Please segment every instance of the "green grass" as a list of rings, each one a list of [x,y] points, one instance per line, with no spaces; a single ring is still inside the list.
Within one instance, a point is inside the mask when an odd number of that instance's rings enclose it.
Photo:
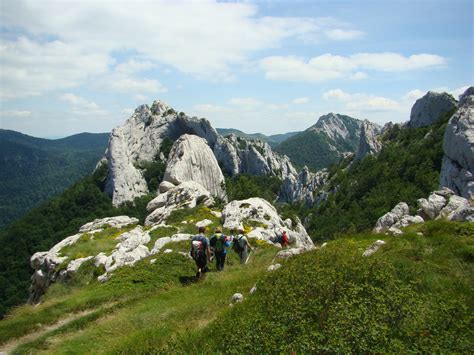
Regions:
[[[89,256],[94,256],[101,252],[103,252],[107,254],[112,251],[119,242],[117,239],[120,235],[136,227],[136,225],[131,225],[122,229],[112,228],[107,228],[100,232],[94,234],[84,233],[77,242],[69,246],[64,247],[60,252],[61,256],[67,256],[68,258],[66,265],[72,260]]]
[[[364,352],[399,353],[414,352],[469,353],[474,345],[473,321],[474,297],[474,269],[471,256],[474,243],[474,223],[464,224],[436,221],[422,225],[410,227],[403,236],[397,237],[363,234],[342,237],[330,243],[324,248],[290,259],[284,267],[267,275],[259,282],[257,292],[246,301],[218,317],[204,329],[191,330],[181,335],[164,349],[167,353],[257,353]],[[388,243],[370,257],[362,257],[363,250],[377,239],[383,239]],[[231,334],[224,338],[220,334]]]
[[[149,352],[165,346],[170,339],[180,333],[190,330],[194,327],[202,327],[227,310],[231,295],[236,292],[242,292],[247,298],[248,292],[266,268],[276,252],[276,248],[260,248],[250,265],[243,266],[237,263],[235,255],[231,255],[231,261],[224,272],[210,272],[204,280],[197,283],[192,282],[195,271],[194,262],[176,253],[164,254],[153,257],[157,259],[156,264],[150,264],[148,258],[133,268],[124,268],[122,273],[117,275],[104,285],[95,285],[88,293],[95,293],[100,289],[115,292],[120,289],[123,295],[136,295],[132,298],[117,298],[121,302],[103,310],[99,309],[17,348],[15,353],[41,352],[52,353],[112,353]],[[186,245],[174,242],[170,247],[180,249]],[[73,293],[69,297],[76,299],[80,293]],[[33,310],[29,308],[22,311],[26,314]]]
[[[69,289],[69,293],[56,298],[46,297],[44,303],[36,307],[24,306],[19,308],[6,320],[0,323],[0,342],[39,330],[42,324],[50,324],[71,314],[89,309],[88,313],[17,348],[15,353],[228,353],[385,352],[417,352],[466,353],[473,349],[474,269],[473,263],[474,237],[474,223],[457,223],[442,221],[433,221],[420,225],[409,226],[402,236],[396,237],[367,233],[348,235],[329,242],[326,247],[281,262],[283,267],[271,273],[265,272],[278,249],[252,239],[251,244],[259,246],[248,265],[239,265],[236,254],[231,252],[224,272],[211,272],[199,283],[193,281],[195,266],[192,260],[176,253],[160,254],[145,259],[135,265],[118,270],[106,284],[100,284],[93,280]],[[384,239],[387,243],[371,257],[362,257],[363,251],[377,239]],[[229,308],[230,296],[235,292],[243,293],[246,301]],[[189,242],[169,243],[166,248],[178,251],[189,251]],[[257,292],[250,295],[249,290],[257,282]],[[90,272],[86,266],[82,274]]]

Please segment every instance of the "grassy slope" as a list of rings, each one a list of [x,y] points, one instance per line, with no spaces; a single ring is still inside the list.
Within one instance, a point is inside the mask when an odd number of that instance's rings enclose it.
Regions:
[[[208,274],[206,279],[198,283],[189,282],[194,272],[193,262],[178,254],[160,254],[155,264],[150,264],[148,258],[134,266],[122,269],[106,284],[84,282],[80,285],[56,285],[43,304],[37,307],[21,306],[6,320],[0,323],[0,342],[34,332],[43,326],[68,317],[72,313],[91,309],[92,313],[87,313],[18,347],[15,353],[79,353],[222,352],[306,352],[319,350],[351,352],[386,351],[401,352],[414,351],[465,352],[472,348],[473,343],[474,225],[437,221],[409,228],[403,237],[382,237],[387,243],[380,251],[368,258],[360,256],[366,247],[382,236],[369,234],[346,236],[330,242],[326,247],[289,260],[275,273],[264,272],[277,250],[270,247],[260,247],[247,266],[238,265],[234,256],[224,272]],[[245,302],[229,308],[229,298],[235,292],[244,293]],[[257,282],[257,292],[251,296],[248,291]],[[186,243],[176,248],[185,251]]]

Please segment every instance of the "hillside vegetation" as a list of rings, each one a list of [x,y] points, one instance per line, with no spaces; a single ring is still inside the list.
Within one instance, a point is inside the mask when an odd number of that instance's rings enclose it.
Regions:
[[[407,128],[396,125],[383,136],[383,149],[379,154],[366,156],[362,161],[355,163],[349,167],[350,158],[330,168],[330,183],[325,189],[337,192],[329,195],[329,199],[311,210],[300,208],[297,212],[310,218],[307,228],[310,235],[316,240],[332,239],[337,234],[348,232],[358,232],[373,228],[378,218],[391,209],[401,201],[405,201],[414,211],[417,199],[425,197],[438,188],[440,171],[443,154],[442,145],[445,128],[452,111],[430,127],[414,128]]]
[[[55,195],[61,192],[78,180],[92,172],[97,162],[104,153],[108,139],[109,134],[93,134],[87,133],[79,134],[62,139],[52,140],[31,137],[14,131],[0,130],[0,229],[22,216],[28,211],[46,201]]]
[[[13,353],[177,353],[255,353],[328,351],[333,352],[469,352],[473,345],[472,320],[473,294],[474,224],[460,224],[452,222],[437,221],[410,227],[402,237],[384,237],[387,244],[371,257],[362,257],[363,251],[380,236],[370,234],[348,235],[328,243],[325,247],[285,261],[280,269],[270,273],[265,271],[278,249],[260,244],[248,265],[239,265],[232,254],[224,272],[211,272],[200,283],[193,282],[194,266],[191,260],[177,253],[154,255],[155,263],[150,263],[151,257],[117,271],[109,282],[101,284],[96,281],[90,267],[82,265],[79,276],[68,283],[54,285],[47,293],[43,303],[37,307],[21,306],[0,324],[0,348],[16,348]],[[235,292],[243,293],[245,301],[229,308],[230,297]],[[190,245],[177,243],[173,250],[187,251]],[[258,289],[252,294],[248,291],[256,284]]]

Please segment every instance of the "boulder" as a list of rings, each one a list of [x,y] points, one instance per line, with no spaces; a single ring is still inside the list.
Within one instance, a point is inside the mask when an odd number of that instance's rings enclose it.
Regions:
[[[454,195],[450,197],[448,202],[442,209],[437,217],[436,216],[437,219],[442,218],[446,218],[454,212],[461,209],[468,207],[470,205],[468,200],[462,197],[455,195]]]
[[[382,144],[379,138],[380,133],[381,129],[378,125],[367,120],[364,120],[362,124],[361,129],[359,144],[357,151],[355,155],[355,161],[362,160],[366,156],[370,154],[375,154],[379,153],[382,148]]]
[[[400,220],[405,216],[409,215],[409,207],[405,202],[401,202],[395,206],[391,211],[379,218],[374,229],[374,233],[381,233],[387,230]]]
[[[136,218],[132,218],[127,216],[117,216],[113,217],[108,217],[100,219],[97,219],[82,226],[79,231],[82,233],[89,232],[109,227],[120,229],[126,226],[138,223],[140,221]]]
[[[147,209],[154,212],[146,217],[145,224],[147,225],[151,225],[163,223],[173,211],[183,208],[192,208],[200,204],[208,206],[213,204],[214,200],[209,191],[199,184],[192,181],[188,181],[177,186],[158,196],[148,204]]]
[[[309,250],[306,248],[299,247],[301,248],[295,248],[285,249],[280,251],[276,254],[276,258],[287,259],[294,256],[299,255]]]
[[[245,200],[239,200],[233,201],[226,205],[222,212],[222,219],[224,228],[231,229],[236,229],[243,225],[258,225],[248,235],[249,237],[267,241],[273,240],[276,233],[286,231],[290,241],[290,243],[298,247],[310,249],[314,247],[312,240],[308,235],[305,229],[299,221],[296,225],[289,228],[278,214],[275,208],[268,202],[261,198],[252,198]]]
[[[373,255],[376,252],[385,244],[386,244],[386,242],[382,240],[377,240],[369,247],[364,251],[363,256],[366,257]]]
[[[474,207],[470,206],[466,207],[464,207],[460,208],[448,215],[447,219],[452,221],[465,222],[474,222]]]
[[[117,246],[117,249],[122,250],[120,251],[128,252],[132,251],[141,245],[144,245],[150,242],[151,239],[148,232],[144,232],[141,226],[139,226],[134,229],[119,236],[117,239],[121,241]]]
[[[68,276],[69,276],[78,271],[78,270],[82,265],[84,263],[92,259],[94,259],[94,256],[87,256],[89,257],[80,258],[73,260],[68,264],[66,271]]]
[[[192,240],[190,239],[194,236],[190,234],[176,234],[170,237],[164,237],[160,238],[156,241],[152,250],[151,249],[151,254],[155,254],[159,252],[166,245],[170,243],[183,241],[188,240]]]
[[[162,181],[159,186],[159,190],[158,188],[160,194],[164,193],[175,187],[176,186],[172,183],[168,181]]]
[[[194,135],[184,134],[174,144],[169,156],[166,169],[163,180],[176,185],[189,181],[193,181],[200,184],[214,196],[221,198],[225,198],[226,194],[224,189],[225,181],[223,174],[213,153],[204,139]]]
[[[424,223],[424,219],[420,216],[416,215],[416,216],[405,215],[397,222],[390,228],[396,228],[398,229],[406,227],[410,225],[415,224]]]
[[[457,102],[452,96],[446,93],[437,93],[429,91],[426,95],[416,101],[411,110],[409,126],[414,128],[419,127],[428,126],[432,124],[449,112],[457,107]]]
[[[204,219],[204,220],[198,222],[194,225],[198,228],[202,227],[206,227],[214,222],[212,222],[212,221],[208,219]]]
[[[444,208],[447,203],[446,198],[435,193],[431,193],[427,200],[423,198],[417,200],[419,208],[417,214],[424,218],[426,220],[435,219],[439,215],[440,211]]]
[[[444,155],[440,175],[440,185],[451,189],[457,194],[465,198],[470,199],[474,198],[474,93],[474,87],[471,87],[461,96],[460,107],[450,119],[446,128],[444,136],[443,145]]]

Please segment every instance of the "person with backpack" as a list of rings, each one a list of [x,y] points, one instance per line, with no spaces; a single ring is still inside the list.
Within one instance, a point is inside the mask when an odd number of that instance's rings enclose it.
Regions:
[[[234,238],[233,243],[233,250],[239,255],[240,261],[241,264],[245,264],[247,261],[249,255],[249,251],[253,251],[253,249],[249,243],[244,231],[243,227],[239,227],[237,237]]]
[[[214,255],[216,259],[216,267],[218,271],[222,271],[224,268],[227,251],[226,248],[230,246],[230,244],[226,236],[222,234],[222,230],[219,227],[215,229],[215,234],[210,240],[210,245],[214,252]]]
[[[196,278],[199,279],[201,278],[203,274],[209,271],[207,264],[211,257],[210,248],[210,244],[208,238],[204,235],[205,231],[205,227],[199,227],[197,235],[192,238],[191,243],[191,249],[190,254],[196,263],[197,269]]]

